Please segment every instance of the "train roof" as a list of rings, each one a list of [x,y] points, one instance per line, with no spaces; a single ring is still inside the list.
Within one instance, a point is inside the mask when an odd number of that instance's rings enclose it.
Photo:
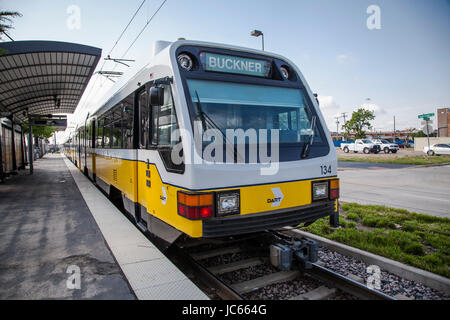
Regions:
[[[218,43],[190,40],[179,40],[174,42],[160,41],[156,41],[153,46],[148,58],[144,61],[140,61],[140,66],[133,67],[125,73],[117,83],[111,87],[99,104],[99,107],[90,112],[90,117],[95,117],[111,109],[130,94],[134,92],[138,87],[150,81],[150,74],[154,73],[154,80],[159,78],[158,73],[165,74],[162,76],[173,75],[171,59],[171,53],[175,51],[178,47],[185,45],[189,45],[227,49],[267,56],[281,59],[291,64],[292,62],[280,55],[269,52],[250,48]]]

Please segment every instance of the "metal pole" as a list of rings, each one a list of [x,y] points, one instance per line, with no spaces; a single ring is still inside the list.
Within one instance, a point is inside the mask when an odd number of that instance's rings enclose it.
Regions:
[[[2,138],[3,140],[2,131],[2,125],[0,121],[0,182],[4,182],[3,164],[2,155]]]
[[[262,32],[262,51],[264,51],[264,35]]]
[[[11,136],[12,154],[12,159],[13,171],[15,172],[17,169],[16,149],[15,142],[15,125],[13,119],[13,117],[9,118],[11,122],[11,129],[12,127]]]
[[[395,120],[395,116],[393,117],[394,121],[394,144],[396,140],[396,131]]]
[[[32,128],[31,120],[29,117],[29,160],[30,174],[33,174],[33,145]]]
[[[425,120],[426,122],[427,139],[428,143],[428,152],[430,149],[429,134],[428,120]]]

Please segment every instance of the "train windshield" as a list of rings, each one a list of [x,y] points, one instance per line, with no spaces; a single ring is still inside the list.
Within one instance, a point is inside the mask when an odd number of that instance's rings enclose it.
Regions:
[[[312,134],[311,125],[312,113],[302,91],[299,89],[263,86],[238,83],[198,80],[188,80],[189,90],[194,107],[198,108],[200,99],[200,109],[209,120],[209,124],[214,123],[216,128],[220,130],[225,134],[227,129],[255,129],[258,135],[260,129],[279,129],[279,144],[295,144],[307,142]],[[314,143],[323,141],[316,124]],[[212,126],[208,124],[207,129]]]

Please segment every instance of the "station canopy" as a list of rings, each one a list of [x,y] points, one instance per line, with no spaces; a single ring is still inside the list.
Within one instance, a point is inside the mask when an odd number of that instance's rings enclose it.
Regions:
[[[0,43],[0,111],[2,115],[12,116],[17,121],[22,122],[32,115],[69,114],[74,112],[99,61],[101,54],[101,49],[89,46],[71,43],[51,41],[14,41]]]

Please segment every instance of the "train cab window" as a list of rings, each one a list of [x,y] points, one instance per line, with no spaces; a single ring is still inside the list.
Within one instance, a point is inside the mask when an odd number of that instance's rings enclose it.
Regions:
[[[149,146],[149,141],[150,123],[149,108],[148,97],[148,93],[145,91],[139,95],[139,99],[140,121],[140,134],[141,132],[140,140],[140,144],[141,148],[148,148]]]
[[[164,104],[161,106],[151,106],[151,116],[152,130],[151,143],[158,146],[158,150],[167,171],[182,174],[184,171],[184,162],[180,163],[174,163],[172,157],[172,148],[178,143],[180,139],[178,130],[178,126],[175,108],[173,102],[170,85],[164,85]]]
[[[151,106],[151,124],[152,128],[151,139],[151,144],[155,146],[158,144],[158,130],[157,132],[158,124],[158,114],[159,106]]]
[[[164,105],[159,107],[158,120],[157,130],[158,138],[158,145],[163,146],[173,146],[179,142],[178,127],[176,114],[171,93],[170,86],[164,86]]]

